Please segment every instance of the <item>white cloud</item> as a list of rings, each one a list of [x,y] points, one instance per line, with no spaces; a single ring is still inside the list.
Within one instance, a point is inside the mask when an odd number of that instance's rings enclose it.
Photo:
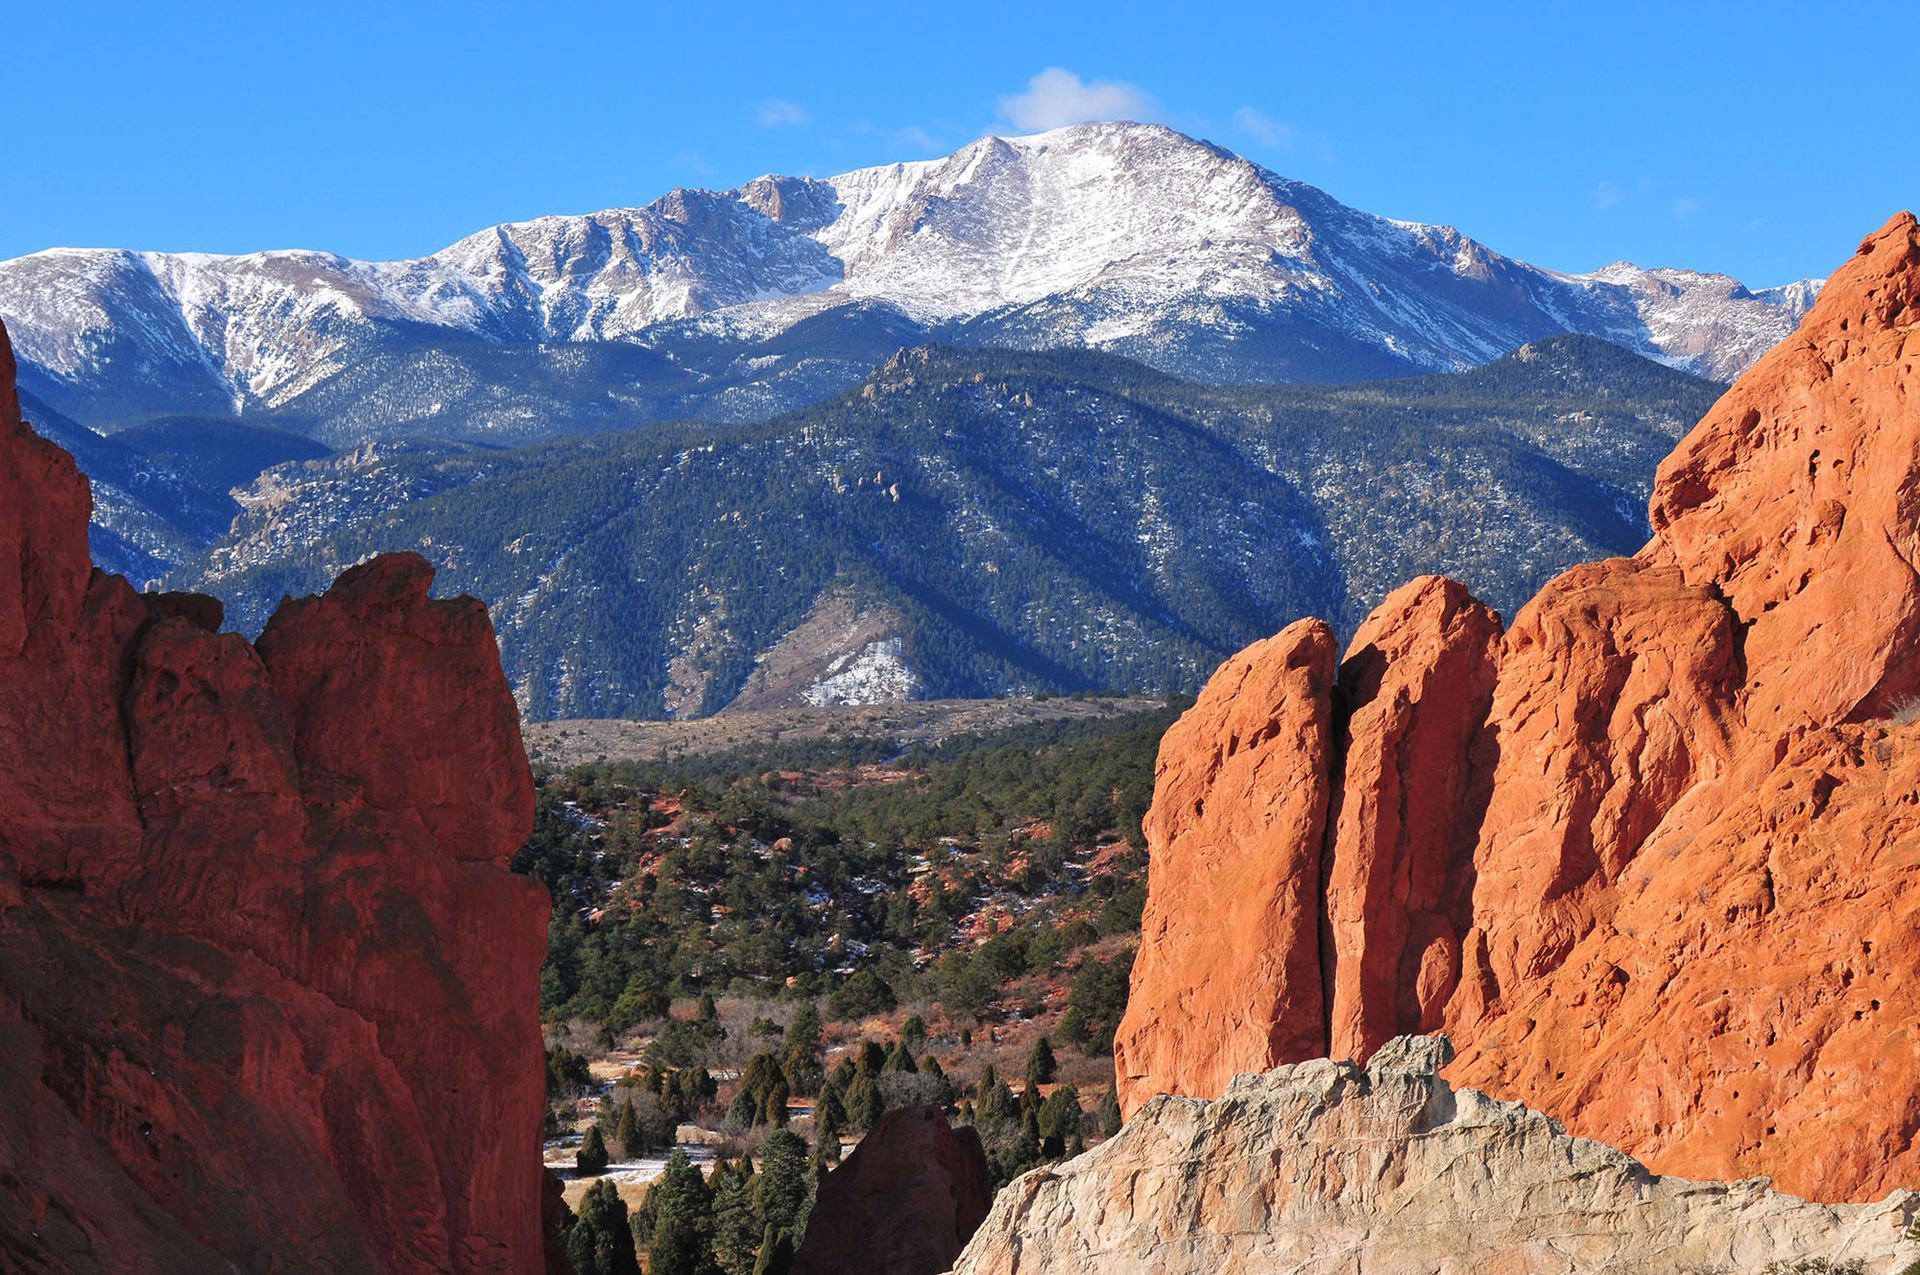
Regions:
[[[1626,193],[1612,182],[1602,181],[1595,186],[1592,196],[1592,206],[1596,213],[1605,212],[1620,204],[1626,197]]]
[[[892,131],[892,136],[896,143],[903,147],[929,154],[938,154],[947,149],[925,129],[918,125],[909,125]]]
[[[1116,81],[1082,81],[1078,75],[1058,67],[1049,67],[1032,78],[1023,92],[999,98],[999,109],[1003,118],[1019,129],[1037,132],[1090,121],[1143,120],[1157,118],[1159,107],[1152,96],[1134,85]]]
[[[1695,197],[1688,196],[1676,200],[1673,205],[1673,215],[1679,219],[1688,219],[1703,211],[1705,207],[1704,201]]]
[[[757,108],[758,121],[762,126],[773,127],[805,124],[809,119],[809,112],[800,104],[780,99],[769,99],[760,103]]]
[[[1272,118],[1250,106],[1242,106],[1235,112],[1234,120],[1243,133],[1267,145],[1292,150],[1300,140],[1300,130],[1294,125]]]

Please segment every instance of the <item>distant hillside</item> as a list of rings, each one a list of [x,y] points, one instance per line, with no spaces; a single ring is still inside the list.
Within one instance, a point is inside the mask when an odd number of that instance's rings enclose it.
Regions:
[[[176,579],[226,597],[240,625],[259,625],[282,595],[319,589],[337,569],[378,550],[416,547],[442,566],[441,589],[489,598],[514,688],[530,717],[696,716],[724,708],[1110,688],[1164,693],[1194,688],[1225,654],[1307,612],[1353,624],[1391,585],[1418,571],[1448,571],[1507,609],[1569,564],[1637,549],[1647,534],[1644,509],[1656,463],[1717,395],[1719,387],[1587,337],[1537,342],[1474,372],[1332,387],[1201,387],[1103,353],[919,349],[893,357],[852,391],[758,426],[663,426],[504,451],[443,442],[381,445],[271,469],[243,492],[235,529]]]

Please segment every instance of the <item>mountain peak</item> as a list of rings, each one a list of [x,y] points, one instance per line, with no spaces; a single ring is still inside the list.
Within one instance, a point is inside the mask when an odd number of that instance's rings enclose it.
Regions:
[[[284,408],[345,370],[358,354],[431,335],[512,343],[673,341],[672,325],[704,324],[701,338],[763,343],[838,307],[879,306],[934,336],[980,344],[1107,348],[1182,376],[1215,381],[1331,380],[1473,366],[1555,331],[1585,331],[1682,367],[1727,379],[1790,331],[1811,294],[1799,286],[1755,294],[1723,276],[1615,265],[1589,275],[1563,275],[1505,257],[1450,226],[1391,220],[1347,207],[1322,191],[1159,123],[1084,123],[1022,136],[984,136],[946,157],[865,168],[822,179],[765,175],[728,191],[677,189],[646,205],[491,226],[425,258],[369,263],[304,249],[238,256],[49,252],[0,263],[0,316],[13,324],[29,387],[65,413],[100,423],[159,393],[161,410]]]

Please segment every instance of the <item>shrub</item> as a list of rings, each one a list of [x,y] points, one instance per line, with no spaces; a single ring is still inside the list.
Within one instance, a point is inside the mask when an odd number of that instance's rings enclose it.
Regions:
[[[854,974],[830,993],[827,1000],[827,1015],[837,1020],[852,1021],[891,1011],[897,1002],[893,988],[871,969],[863,969]]]
[[[917,1072],[888,1071],[875,1078],[885,1109],[892,1110],[918,1106],[929,1106],[944,1110],[953,1103],[955,1095],[951,1084],[945,1076],[934,1072]]]

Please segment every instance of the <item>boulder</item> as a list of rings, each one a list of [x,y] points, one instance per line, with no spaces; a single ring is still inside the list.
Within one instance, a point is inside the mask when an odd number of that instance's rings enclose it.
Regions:
[[[844,1271],[867,1275],[936,1275],[947,1270],[986,1216],[993,1192],[982,1144],[972,1127],[951,1128],[943,1115],[929,1106],[886,1111],[843,1163],[822,1178],[805,1237],[794,1260],[793,1275],[835,1275]]]
[[[1870,1275],[1891,1275],[1920,1257],[1920,1244],[1905,1237],[1920,1198],[1903,1190],[1876,1204],[1822,1206],[1773,1191],[1763,1179],[1723,1184],[1657,1176],[1614,1148],[1571,1136],[1538,1111],[1446,1083],[1439,1070],[1449,1053],[1445,1037],[1405,1037],[1382,1044],[1367,1067],[1321,1059],[1234,1079],[1216,1101],[1164,1096],[1151,1099],[1115,1137],[1069,1162],[1028,1172],[1005,1188],[954,1268],[954,1275],[1205,1275],[1226,1271],[1286,1275],[1525,1273],[1529,1275],[1746,1275],[1770,1269],[1831,1270],[1856,1261]]]

